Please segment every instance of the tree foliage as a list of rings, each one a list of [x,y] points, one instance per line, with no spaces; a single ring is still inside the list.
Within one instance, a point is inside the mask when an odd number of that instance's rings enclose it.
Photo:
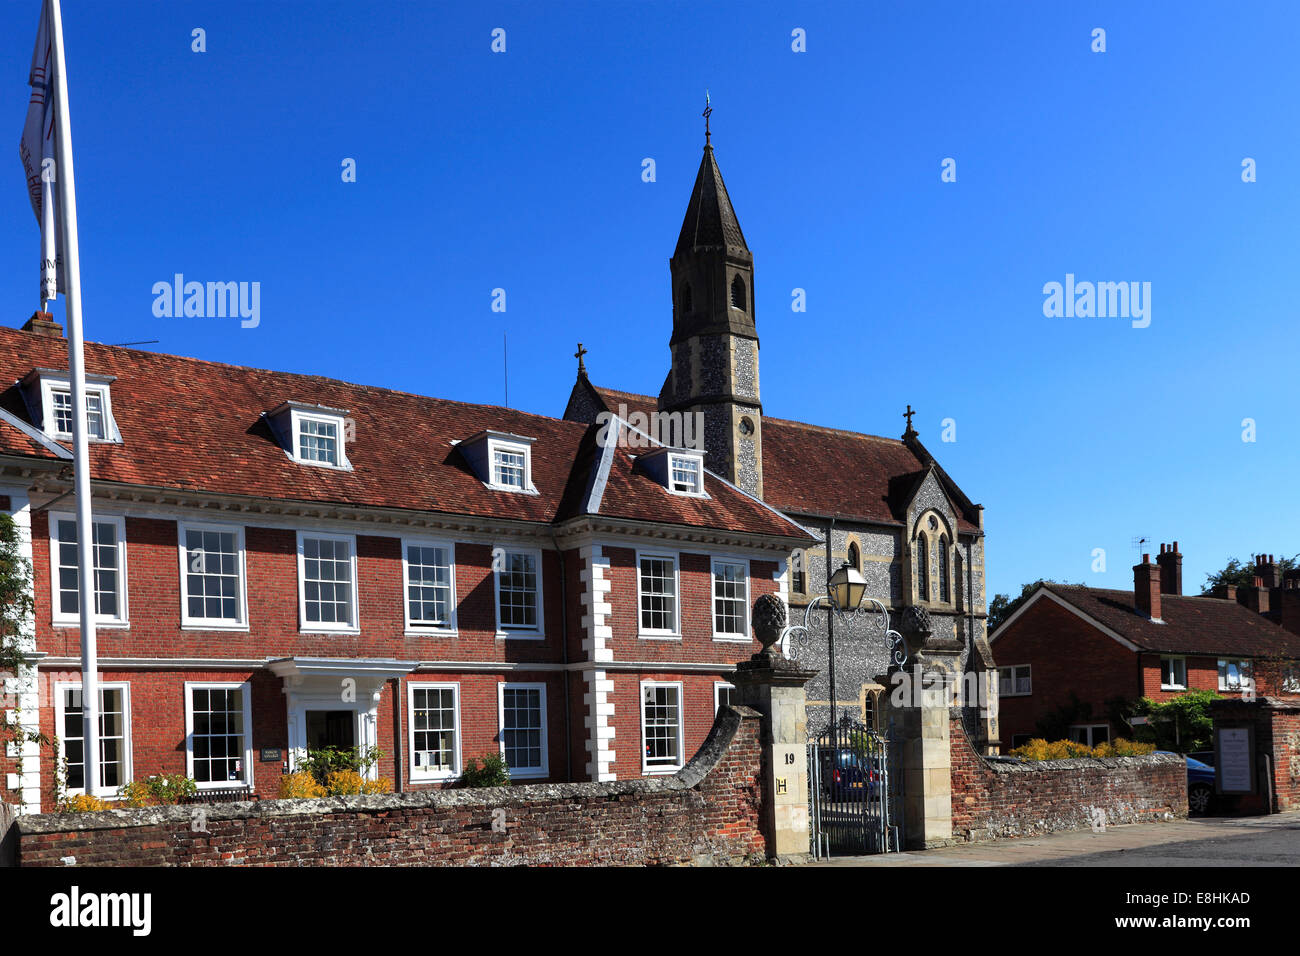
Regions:
[[[1201,595],[1209,595],[1215,586],[1224,585],[1242,587],[1252,586],[1258,570],[1257,564],[1254,560],[1244,563],[1235,558],[1231,558],[1223,569],[1206,575],[1206,581]],[[1275,562],[1280,574],[1297,568],[1300,554],[1288,558],[1284,557]]]
[[[1006,594],[996,594],[988,606],[987,630],[990,634],[1016,611],[1031,595],[1042,584],[1067,584],[1064,582],[1041,578],[1023,585],[1019,596],[1013,599]]]
[[[1135,727],[1135,735],[1140,741],[1155,743],[1158,749],[1182,753],[1211,749],[1213,722],[1210,709],[1212,703],[1222,698],[1212,690],[1184,692],[1167,701],[1157,702],[1149,698],[1143,698],[1136,707],[1136,714],[1147,717],[1149,723]]]

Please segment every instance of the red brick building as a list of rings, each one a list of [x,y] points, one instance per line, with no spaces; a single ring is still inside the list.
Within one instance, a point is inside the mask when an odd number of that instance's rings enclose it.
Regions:
[[[1147,697],[1160,701],[1188,691],[1209,690],[1226,695],[1300,693],[1300,673],[1293,662],[1300,661],[1300,638],[1238,603],[1214,597],[1190,597],[1181,595],[1181,556],[1176,544],[1163,548],[1154,565],[1147,554],[1134,569],[1134,590],[1123,591],[1048,583],[1041,585],[990,637],[999,672],[999,718],[1003,741],[1012,748],[1039,734],[1038,722],[1080,703],[1069,729],[1071,738],[1093,744],[1132,732],[1108,717],[1109,702]]]
[[[102,715],[101,796],[155,772],[184,773],[208,788],[276,795],[281,774],[314,746],[379,747],[385,754],[371,773],[392,778],[398,790],[448,785],[472,757],[501,752],[519,781],[608,780],[675,771],[704,741],[734,664],[755,651],[748,611],[759,594],[782,591],[789,553],[811,539],[787,518],[704,469],[702,453],[679,449],[631,449],[598,438],[597,426],[303,376],[90,344],[86,345]],[[34,571],[35,613],[26,639],[36,667],[6,679],[7,704],[25,725],[59,738],[58,746],[0,755],[7,799],[31,810],[53,806],[57,757],[68,760],[67,792],[83,785],[76,540],[69,446],[68,354],[59,327],[41,316],[20,330],[0,330],[0,366],[12,385],[0,393],[0,498],[23,534]]]

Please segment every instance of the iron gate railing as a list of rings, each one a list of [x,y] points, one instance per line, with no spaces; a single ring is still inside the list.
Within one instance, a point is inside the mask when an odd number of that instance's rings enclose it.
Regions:
[[[901,775],[894,773],[893,725],[883,734],[870,729],[863,724],[845,719],[809,743],[809,815],[812,852],[815,858],[834,855],[861,855],[899,851],[902,824],[900,791]]]

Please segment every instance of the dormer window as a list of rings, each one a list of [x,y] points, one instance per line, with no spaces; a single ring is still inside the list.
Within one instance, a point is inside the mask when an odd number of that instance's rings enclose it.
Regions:
[[[670,455],[671,486],[669,490],[679,494],[699,495],[703,493],[702,468],[702,462],[700,458],[688,455]]]
[[[51,389],[51,399],[56,437],[72,438],[73,433],[73,419],[71,389],[56,388]],[[88,389],[86,394],[87,426],[88,437],[93,440],[105,440],[103,411],[104,401],[103,393]]]
[[[305,462],[325,464],[335,467],[339,467],[339,431],[337,423],[330,420],[303,415],[298,418],[296,423],[298,436],[298,457]]]
[[[513,446],[503,443],[495,443],[493,449],[492,484],[498,487],[523,491],[527,486],[528,460],[528,450],[526,446]]]
[[[703,453],[694,449],[659,446],[636,458],[636,466],[672,494],[687,496],[707,497],[704,486]]]
[[[291,458],[301,464],[347,470],[351,468],[346,452],[346,411],[289,400],[267,415],[272,429]]]
[[[538,493],[533,483],[531,465],[531,451],[534,439],[505,432],[485,430],[464,441],[457,443],[457,447],[480,480],[491,490],[530,494]]]
[[[73,439],[73,405],[68,372],[37,368],[23,381],[23,389],[33,421],[38,423],[47,436],[56,440],[69,441]],[[87,417],[87,436],[90,441],[103,442],[121,442],[112,415],[109,389],[112,377],[87,375],[85,393]]]

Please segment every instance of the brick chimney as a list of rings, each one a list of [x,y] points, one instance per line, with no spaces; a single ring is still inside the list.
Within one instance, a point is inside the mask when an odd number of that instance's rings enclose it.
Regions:
[[[1238,600],[1238,588],[1234,585],[1226,585],[1220,584],[1213,587],[1212,592],[1212,596],[1216,598],[1229,600],[1234,602]]]
[[[36,335],[50,337],[63,338],[63,329],[61,325],[53,320],[53,314],[37,310],[20,329]]]
[[[1149,554],[1143,554],[1141,563],[1133,567],[1135,605],[1138,612],[1152,620],[1161,620],[1161,604],[1160,567],[1151,563]]]
[[[1281,586],[1281,574],[1272,554],[1259,556],[1256,565],[1256,574],[1262,581],[1261,586],[1269,588],[1277,588]]]
[[[1156,559],[1160,570],[1160,590],[1163,595],[1182,595],[1182,564],[1183,556],[1178,550],[1178,542],[1176,541],[1171,545],[1162,544],[1160,553]]]

